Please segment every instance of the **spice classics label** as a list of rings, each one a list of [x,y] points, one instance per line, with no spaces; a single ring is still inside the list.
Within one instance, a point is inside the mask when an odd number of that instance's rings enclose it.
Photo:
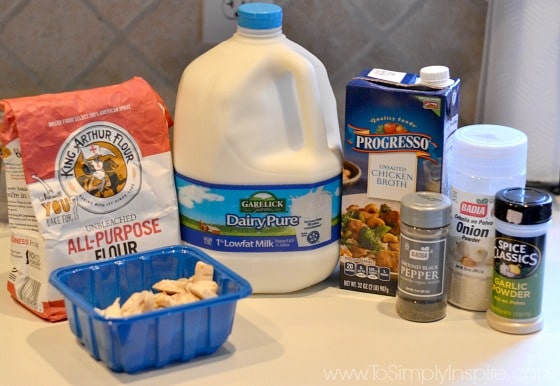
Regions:
[[[494,269],[495,273],[492,284],[492,297],[490,308],[496,315],[506,318],[515,319],[527,319],[536,317],[541,313],[542,294],[541,290],[544,276],[544,265],[542,261],[545,239],[544,235],[536,237],[524,238],[510,238],[496,230],[494,262]]]

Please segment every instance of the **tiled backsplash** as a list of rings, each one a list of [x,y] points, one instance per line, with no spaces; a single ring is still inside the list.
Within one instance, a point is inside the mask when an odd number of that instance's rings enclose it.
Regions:
[[[135,75],[145,78],[162,96],[170,109],[174,110],[176,90],[183,70],[192,60],[210,48],[201,38],[202,0],[4,0],[0,9],[0,98],[33,95],[94,87],[121,82]],[[473,123],[483,46],[487,5],[487,0],[278,0],[284,11],[284,31],[288,37],[310,50],[326,65],[338,103],[339,119],[342,125],[344,115],[345,87],[348,81],[361,70],[372,66],[407,72],[415,72],[426,65],[443,64],[450,68],[452,77],[459,77],[463,80],[460,125]]]

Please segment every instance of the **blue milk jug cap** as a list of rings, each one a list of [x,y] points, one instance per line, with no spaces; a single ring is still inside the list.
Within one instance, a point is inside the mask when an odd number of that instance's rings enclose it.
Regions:
[[[282,8],[276,4],[268,3],[244,3],[238,9],[238,19],[237,23],[239,27],[251,29],[270,29],[277,28],[282,26]]]

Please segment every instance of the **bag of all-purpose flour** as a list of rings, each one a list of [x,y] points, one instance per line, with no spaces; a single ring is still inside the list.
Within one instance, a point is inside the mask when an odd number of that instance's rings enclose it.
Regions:
[[[64,320],[66,316],[62,295],[48,282],[51,271],[62,266],[109,258],[180,243],[178,211],[173,175],[169,130],[172,120],[160,96],[142,78],[136,77],[120,84],[93,89],[3,100],[0,104],[4,112],[1,133],[6,174],[9,222],[11,233],[10,253],[13,268],[9,275],[7,286],[12,297],[34,313],[50,321]]]

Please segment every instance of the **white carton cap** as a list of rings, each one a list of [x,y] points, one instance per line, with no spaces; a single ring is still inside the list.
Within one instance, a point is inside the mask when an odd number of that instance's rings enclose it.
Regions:
[[[420,74],[421,83],[433,87],[446,87],[454,83],[450,77],[449,68],[445,66],[429,66],[421,69]]]

